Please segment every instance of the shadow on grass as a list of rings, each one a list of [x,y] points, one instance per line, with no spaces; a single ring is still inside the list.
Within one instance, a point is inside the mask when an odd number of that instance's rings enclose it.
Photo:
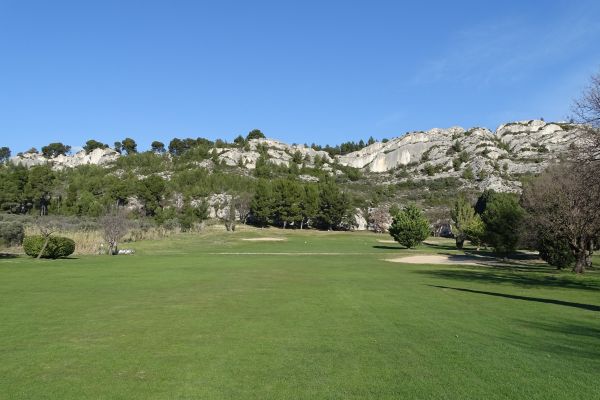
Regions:
[[[585,358],[596,361],[600,356],[600,328],[595,327],[584,324],[578,321],[572,321],[568,322],[563,320],[555,322],[525,321],[517,321],[520,325],[528,329],[543,331],[551,334],[551,336],[543,335],[536,335],[534,340],[524,335],[516,334],[509,339],[510,343],[520,345],[527,350],[536,349],[550,353],[554,353],[563,357],[572,357]]]
[[[9,259],[18,258],[19,256],[18,254],[4,253],[0,253],[0,259]]]
[[[465,282],[491,283],[494,284],[511,284],[526,287],[547,287],[568,288],[597,291],[600,291],[600,281],[597,279],[581,279],[581,277],[560,275],[541,274],[538,272],[543,272],[556,271],[545,267],[547,268],[533,266],[516,270],[511,266],[495,266],[475,267],[461,266],[461,269],[419,270],[414,272],[421,274],[437,278],[451,280],[457,280]],[[531,272],[537,272],[535,275]]]
[[[543,298],[524,296],[485,291],[462,288],[451,287],[438,285],[427,285],[429,286],[443,289],[447,289],[471,293],[505,298],[528,301],[559,305],[583,309],[591,311],[600,312],[600,306],[582,303],[578,303],[558,300]]]
[[[396,246],[375,245],[374,245],[375,246],[371,246],[376,249],[393,250],[406,250],[407,248],[400,245]]]

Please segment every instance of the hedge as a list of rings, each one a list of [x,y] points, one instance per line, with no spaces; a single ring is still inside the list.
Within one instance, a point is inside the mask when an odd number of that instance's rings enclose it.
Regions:
[[[51,236],[41,258],[48,258],[55,259],[71,255],[75,249],[75,242],[71,239],[65,237],[55,236]],[[36,235],[25,237],[23,244],[23,248],[26,254],[32,257],[37,257],[41,250],[46,239],[42,236]]]

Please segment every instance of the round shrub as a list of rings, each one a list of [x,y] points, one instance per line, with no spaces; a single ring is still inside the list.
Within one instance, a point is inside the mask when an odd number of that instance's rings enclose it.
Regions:
[[[55,259],[71,255],[75,249],[75,242],[71,239],[65,237],[55,236],[51,236],[45,249],[42,255],[42,258],[48,258]],[[37,257],[43,246],[46,239],[42,236],[36,235],[26,237],[23,242],[23,247],[26,254],[32,257]]]

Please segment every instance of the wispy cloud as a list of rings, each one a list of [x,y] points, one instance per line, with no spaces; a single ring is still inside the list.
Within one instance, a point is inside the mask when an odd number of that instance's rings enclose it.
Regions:
[[[477,24],[461,30],[450,37],[448,46],[440,56],[426,62],[409,83],[416,86],[431,84],[442,81],[477,87],[484,87],[494,82],[503,81],[507,83],[513,83],[526,78],[541,67],[552,65],[589,47],[590,43],[597,42],[600,32],[600,26],[587,9],[581,8],[573,10],[561,20],[554,23],[541,19],[538,24],[533,24],[523,18],[515,18],[484,24]]]

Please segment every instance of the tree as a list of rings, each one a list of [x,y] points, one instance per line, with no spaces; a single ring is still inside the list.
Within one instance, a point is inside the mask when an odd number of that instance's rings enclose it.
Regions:
[[[42,218],[38,217],[35,222],[35,224],[40,233],[43,240],[43,244],[36,258],[39,260],[42,256],[51,239],[52,234],[57,231],[57,228],[52,222]]]
[[[485,231],[484,240],[493,248],[495,252],[505,257],[516,250],[520,237],[521,226],[524,215],[524,211],[519,204],[516,196],[508,193],[495,193],[492,197],[491,201],[487,203],[485,211],[482,215],[482,219],[485,225]]]
[[[248,134],[246,138],[246,140],[257,139],[264,139],[265,137],[265,136],[261,131],[257,129],[252,129]]]
[[[581,142],[577,148],[577,155],[579,159],[585,162],[600,162],[600,72],[591,77],[589,85],[584,91],[580,98],[575,100],[572,109],[576,117],[576,122],[586,125],[582,129]]]
[[[234,140],[234,143],[240,147],[243,147],[246,143],[246,141],[242,135],[238,135]]]
[[[333,179],[327,179],[319,183],[319,210],[316,216],[316,222],[321,228],[329,230],[338,228],[348,217],[350,205],[349,199],[346,193],[342,192]]]
[[[304,185],[304,193],[303,193],[300,206],[301,206],[301,212],[302,218],[300,221],[300,229],[303,229],[304,225],[315,218],[319,210],[319,193],[318,188],[315,184]]]
[[[428,220],[424,216],[421,210],[414,204],[410,204],[393,217],[392,223],[389,229],[389,233],[393,237],[395,241],[408,248],[412,248],[419,244],[428,237],[430,232]]]
[[[126,214],[122,211],[115,208],[100,218],[99,222],[102,228],[103,238],[107,242],[109,250],[109,255],[114,255],[118,254],[118,242],[128,233],[128,223]]]
[[[157,154],[164,154],[166,151],[164,143],[163,143],[159,141],[153,141],[151,144],[151,151]]]
[[[246,224],[251,211],[252,194],[246,192],[242,192],[234,196],[233,202],[235,207],[235,210],[239,216],[240,221],[242,224]]]
[[[52,158],[56,157],[60,155],[65,155],[71,150],[71,146],[63,144],[59,142],[54,142],[56,143],[51,143],[47,146],[43,146],[41,150],[43,155],[48,158]]]
[[[260,226],[266,226],[271,220],[273,209],[272,190],[271,185],[268,180],[260,179],[257,184],[255,193],[251,203],[251,211],[254,221]]]
[[[7,163],[11,155],[11,150],[7,147],[0,147],[0,163]]]
[[[97,141],[93,139],[89,139],[83,147],[85,151],[87,155],[96,149],[104,149],[108,148],[108,145]]]
[[[150,216],[154,216],[157,210],[161,205],[166,186],[165,182],[160,176],[152,175],[140,181],[139,182],[139,187],[138,192],[140,199],[144,204],[146,215]]]
[[[120,141],[115,141],[114,143],[114,147],[115,151],[116,151],[120,154],[122,154],[123,148],[122,142]]]
[[[476,214],[474,207],[469,203],[465,196],[462,195],[457,198],[451,211],[452,225],[452,230],[455,237],[456,246],[459,250],[463,248],[464,241],[468,239],[472,241],[478,242],[480,238],[478,234],[482,225],[481,220],[478,214]]]
[[[128,155],[137,153],[137,145],[134,139],[129,138],[125,138],[122,142],[122,149],[126,151]]]
[[[591,258],[595,244],[600,236],[600,189],[583,171],[588,167],[579,163],[570,165],[564,164],[552,167],[531,182],[524,188],[523,202],[531,221],[530,226],[534,226],[538,235],[556,242],[553,246],[560,247],[559,242],[567,243],[575,260],[573,271],[577,273],[583,273],[591,264]]]

